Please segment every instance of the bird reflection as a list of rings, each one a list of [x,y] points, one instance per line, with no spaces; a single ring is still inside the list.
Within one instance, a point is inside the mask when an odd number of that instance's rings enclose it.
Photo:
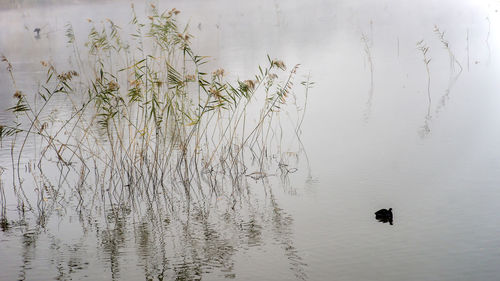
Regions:
[[[393,225],[393,217],[392,208],[387,209],[382,209],[375,212],[375,218],[380,222],[385,223],[389,222],[390,225]]]
[[[40,33],[41,29],[40,28],[36,28],[34,29],[35,35],[35,39],[40,39]]]

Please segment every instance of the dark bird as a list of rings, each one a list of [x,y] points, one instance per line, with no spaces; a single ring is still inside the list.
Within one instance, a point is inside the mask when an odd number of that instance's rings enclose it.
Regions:
[[[389,222],[391,226],[392,224],[393,226],[393,217],[392,208],[387,209],[382,209],[375,212],[375,216],[376,220],[381,221],[379,222],[385,223]]]
[[[36,33],[35,37],[36,39],[40,39],[40,33],[41,29],[39,28],[35,28],[34,31]]]

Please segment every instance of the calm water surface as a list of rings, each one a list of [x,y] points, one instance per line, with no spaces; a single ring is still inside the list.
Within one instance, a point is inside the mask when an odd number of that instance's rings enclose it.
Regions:
[[[147,213],[124,209],[117,213],[108,213],[103,205],[103,216],[76,212],[76,202],[70,207],[53,211],[43,229],[30,217],[0,232],[0,280],[220,280],[225,278],[240,280],[498,280],[500,257],[500,99],[499,92],[500,2],[496,1],[223,1],[152,1],[162,9],[176,8],[182,11],[180,19],[191,26],[195,48],[201,53],[211,56],[213,65],[223,67],[230,77],[236,78],[255,73],[258,64],[266,63],[266,54],[283,59],[290,66],[299,63],[304,74],[310,72],[316,84],[311,93],[303,128],[303,140],[313,176],[309,178],[304,154],[291,164],[300,169],[286,180],[271,176],[267,181],[248,180],[249,192],[242,199],[242,212],[228,212],[216,207],[209,218],[194,215],[187,221],[165,215],[163,227],[148,223]],[[36,5],[25,3],[16,9],[7,4],[0,12],[0,50],[12,63],[17,84],[25,92],[34,91],[45,75],[39,62],[46,59],[67,68],[73,64],[68,58],[72,51],[63,35],[68,21],[83,39],[89,30],[87,17],[96,22],[109,18],[125,27],[130,19],[130,2],[124,1],[68,3]],[[7,122],[12,118],[2,110],[12,106],[13,87],[3,64],[0,70],[0,122]],[[7,191],[11,185],[9,146],[4,144],[0,152],[0,166],[7,168],[0,180]],[[393,208],[394,225],[377,222],[373,213],[382,208]],[[429,84],[423,55],[417,45],[422,40],[429,48]],[[450,55],[434,29],[438,26],[456,60],[450,64]],[[6,207],[12,220],[18,221],[14,201]],[[142,13],[148,9],[137,2],[137,10]],[[41,28],[39,40],[34,37],[36,26]],[[33,143],[26,150],[34,153],[37,148]],[[64,117],[65,107],[60,107],[59,114]]]

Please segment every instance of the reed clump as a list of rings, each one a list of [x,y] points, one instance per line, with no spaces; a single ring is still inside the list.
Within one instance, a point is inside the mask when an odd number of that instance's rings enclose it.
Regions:
[[[208,57],[196,54],[191,45],[192,36],[186,28],[180,28],[177,20],[178,10],[172,9],[161,13],[154,5],[146,23],[140,22],[134,11],[131,24],[135,32],[123,39],[120,27],[109,19],[100,27],[93,22],[85,46],[89,54],[80,52],[72,26],[67,26],[66,35],[68,42],[74,49],[75,70],[59,71],[51,62],[41,62],[48,75],[34,99],[20,91],[14,94],[15,104],[9,110],[16,116],[15,123],[0,125],[0,140],[10,142],[13,184],[19,208],[23,210],[45,210],[47,206],[60,204],[65,185],[71,187],[70,193],[79,199],[79,207],[83,208],[87,202],[101,201],[113,206],[147,201],[152,209],[154,200],[161,199],[168,208],[174,209],[178,202],[204,202],[228,189],[233,197],[248,175],[269,175],[270,162],[282,167],[287,166],[287,151],[282,147],[283,132],[287,127],[280,122],[280,113],[285,110],[290,97],[297,101],[293,85],[299,65],[288,69],[283,61],[268,56],[267,65],[258,67],[258,73],[248,80],[228,81],[225,69],[207,70]],[[293,136],[297,138],[296,144],[302,149],[300,135],[307,99],[302,99],[304,104],[293,108],[297,114],[297,123],[291,125]],[[36,200],[25,193],[23,185],[26,166],[34,176]],[[24,150],[32,135],[41,148],[26,165]],[[63,119],[54,117],[54,104],[63,100],[69,105]],[[15,85],[12,68],[6,57],[1,59],[5,63]],[[48,169],[59,169],[56,177],[48,177]],[[307,92],[313,83],[308,80],[301,83]],[[234,209],[233,199],[228,196],[227,204]],[[286,173],[296,170],[287,168]]]

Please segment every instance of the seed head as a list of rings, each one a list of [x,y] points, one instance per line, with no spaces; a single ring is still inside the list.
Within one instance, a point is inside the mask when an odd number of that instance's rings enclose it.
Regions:
[[[119,85],[115,82],[114,81],[110,81],[108,84],[108,88],[110,91],[114,91],[119,89]]]
[[[17,90],[14,94],[13,97],[19,100],[23,98],[24,96],[24,95],[21,91]]]
[[[255,87],[255,82],[252,80],[246,80],[244,81],[243,82],[245,86],[246,86],[248,90],[253,90]]]
[[[220,68],[216,70],[217,71],[212,72],[212,75],[215,77],[223,77],[225,72],[224,69]]]
[[[276,60],[273,60],[271,64],[273,65],[271,66],[275,66],[283,70],[286,70],[286,66],[283,61],[275,59]]]

